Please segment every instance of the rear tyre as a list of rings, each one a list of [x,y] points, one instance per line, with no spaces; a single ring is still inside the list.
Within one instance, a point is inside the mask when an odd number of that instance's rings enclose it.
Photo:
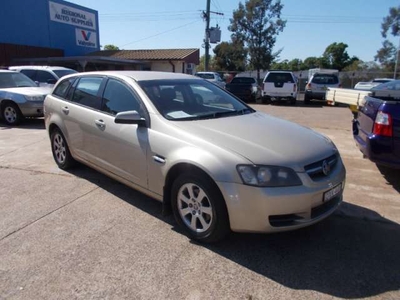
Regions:
[[[291,105],[295,106],[297,101],[295,97],[293,97],[290,102]]]
[[[1,106],[1,113],[2,117],[6,124],[11,125],[11,126],[20,124],[23,118],[23,116],[19,108],[15,103],[11,102],[7,102]]]
[[[171,194],[171,204],[174,215],[177,222],[185,231],[189,237],[195,240],[208,243],[220,241],[230,232],[229,219],[224,199],[215,184],[208,178],[197,174],[187,173],[183,173],[173,182]]]
[[[51,145],[53,156],[54,159],[59,168],[65,170],[71,167],[75,164],[75,161],[72,156],[70,152],[65,138],[61,131],[57,128],[52,131],[51,136]]]
[[[309,105],[311,101],[311,97],[309,95],[305,94],[304,99],[304,104],[308,105],[308,103]]]

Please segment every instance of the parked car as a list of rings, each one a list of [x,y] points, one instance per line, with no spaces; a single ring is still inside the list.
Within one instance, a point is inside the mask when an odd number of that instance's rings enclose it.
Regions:
[[[297,81],[295,77],[292,72],[286,71],[270,71],[265,75],[263,82],[263,87],[262,96],[264,101],[281,101],[279,100],[289,101],[292,105],[296,105],[297,93]]]
[[[369,82],[358,82],[354,87],[354,89],[359,90],[370,90],[374,87],[379,85],[383,83],[389,82],[394,80],[395,79],[387,78],[376,78]]]
[[[195,75],[196,76],[207,80],[221,87],[221,88],[225,88],[225,82],[220,76],[217,72],[196,72]]]
[[[337,149],[329,138],[302,126],[258,112],[237,99],[229,93],[209,82],[189,75],[163,72],[122,71],[84,73],[67,76],[57,83],[51,95],[47,96],[45,102],[45,123],[51,142],[51,147],[56,164],[62,169],[68,169],[77,160],[162,202],[164,207],[171,206],[176,220],[191,238],[206,242],[220,240],[231,230],[239,232],[276,232],[296,229],[318,222],[333,213],[341,202],[345,178],[345,169]],[[215,102],[203,104],[196,95],[199,89],[215,96]]]
[[[21,72],[37,83],[41,86],[46,86],[53,87],[56,82],[62,77],[71,74],[78,73],[75,70],[63,67],[57,66],[14,66],[8,68],[11,70]]]
[[[14,71],[0,70],[0,106],[1,116],[5,123],[9,125],[17,125],[22,121],[24,117],[39,117],[43,116],[43,102],[45,97],[51,90],[50,88],[42,87],[38,87],[36,83],[23,74]]]
[[[258,84],[256,79],[252,77],[234,77],[231,82],[225,85],[226,90],[230,92],[239,98],[246,102],[253,102],[257,100],[257,99],[261,99],[261,89]]]
[[[328,88],[336,88],[341,87],[338,76],[337,70],[324,70],[324,72],[318,73],[314,73],[309,79],[306,85],[304,99],[304,104],[309,104],[313,100],[321,100],[325,101],[326,92]]]
[[[378,164],[393,168],[400,169],[400,79],[382,84],[373,88],[371,96],[365,97],[364,102],[358,113],[357,117],[353,122],[353,130],[354,138],[358,147],[365,157]]]

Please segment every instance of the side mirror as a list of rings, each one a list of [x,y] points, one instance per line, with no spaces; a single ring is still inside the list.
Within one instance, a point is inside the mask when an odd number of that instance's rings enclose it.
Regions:
[[[114,122],[118,124],[136,124],[140,127],[145,127],[146,125],[146,120],[140,116],[140,114],[136,111],[125,111],[127,112],[122,112],[118,113],[115,117]]]
[[[40,85],[39,81],[34,81],[37,87],[40,87]]]

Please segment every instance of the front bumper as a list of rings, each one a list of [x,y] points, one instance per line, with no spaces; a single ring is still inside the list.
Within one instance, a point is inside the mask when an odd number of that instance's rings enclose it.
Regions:
[[[18,105],[20,109],[23,116],[28,117],[42,117],[44,113],[43,102],[43,101],[27,101],[24,103],[19,103]]]
[[[226,202],[232,231],[239,232],[262,232],[264,233],[286,231],[305,227],[320,221],[334,212],[339,206],[342,201],[343,190],[345,181],[345,170],[340,162],[340,166],[328,180],[316,183],[312,181],[306,173],[298,173],[304,185],[295,187],[269,188],[253,187],[237,183],[217,182]],[[331,199],[325,202],[323,201],[324,193],[339,185],[342,185],[341,192]]]

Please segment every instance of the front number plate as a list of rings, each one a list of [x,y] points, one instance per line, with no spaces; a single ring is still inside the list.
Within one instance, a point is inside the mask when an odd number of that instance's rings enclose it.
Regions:
[[[323,198],[323,202],[326,202],[337,196],[337,195],[341,193],[342,189],[342,184],[340,184],[336,186],[324,193]]]

